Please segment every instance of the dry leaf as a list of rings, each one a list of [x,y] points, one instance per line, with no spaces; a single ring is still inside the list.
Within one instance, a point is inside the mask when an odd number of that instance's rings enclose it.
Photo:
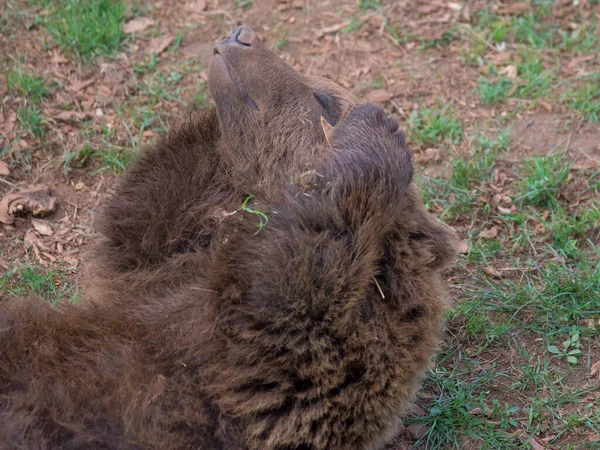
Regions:
[[[497,278],[501,278],[502,276],[502,274],[495,268],[491,266],[487,266],[481,270],[488,275]]]
[[[481,232],[479,236],[486,239],[491,239],[495,238],[498,234],[498,229],[495,225]]]
[[[392,98],[392,94],[391,94],[387,91],[383,89],[377,89],[379,90],[374,90],[368,93],[365,97],[365,101],[370,102],[379,103],[383,103],[387,102]]]
[[[34,229],[39,233],[45,236],[52,236],[54,233],[50,226],[49,226],[47,222],[36,219],[32,219],[31,222]]]
[[[72,82],[68,87],[67,85],[66,90],[73,92],[77,92],[89,86],[95,82],[94,78],[84,81],[78,81]]]
[[[571,164],[570,167],[571,170],[589,170],[597,168],[600,164],[597,160],[590,159],[583,162]]]
[[[189,4],[187,9],[191,12],[201,12],[205,10],[207,5],[206,0],[197,0]]]
[[[160,55],[172,42],[174,38],[172,35],[167,35],[151,39],[147,48],[146,51],[149,54],[153,54]]]
[[[502,75],[506,75],[507,78],[512,79],[516,79],[517,77],[517,67],[513,65],[508,65],[497,72]]]
[[[48,114],[48,116],[56,120],[65,121],[69,122],[70,121],[79,121],[84,119],[89,116],[89,114],[76,111],[60,111],[52,114]]]
[[[502,5],[500,13],[504,14],[512,15],[514,14],[518,14],[529,11],[530,7],[531,6],[527,3],[511,3],[513,4],[508,4]]]
[[[470,248],[468,243],[461,241],[461,242],[458,246],[457,251],[460,253],[468,253]]]
[[[590,376],[593,376],[599,373],[600,373],[600,361],[598,361],[592,365],[590,371]]]
[[[567,66],[571,68],[575,67],[584,62],[590,61],[595,59],[597,55],[598,54],[592,54],[586,56],[575,58],[570,61]]]
[[[427,426],[419,424],[411,424],[406,427],[404,431],[405,435],[410,439],[415,441],[420,439],[427,435],[429,429]]]
[[[528,442],[532,449],[533,450],[545,450],[547,447],[541,443],[534,437],[532,436]]]
[[[150,26],[154,24],[154,22],[152,19],[144,17],[138,17],[124,24],[123,29],[124,34],[130,34],[139,32],[144,30]]]
[[[502,200],[503,196],[500,194],[495,194],[490,201],[490,205],[493,207],[495,207],[499,205]]]
[[[5,162],[0,160],[0,175],[9,175],[10,173],[9,167],[8,166]]]
[[[24,238],[24,242],[29,245],[35,245],[38,241],[39,240],[34,231],[30,229],[26,233]]]
[[[513,212],[512,209],[513,208],[506,208],[499,206],[497,208],[500,213],[503,214],[511,214]]]
[[[317,32],[316,37],[320,38],[328,34],[335,33],[350,25],[353,22],[349,20],[337,24],[323,28]]]
[[[35,185],[30,188],[17,192],[12,192],[5,195],[0,202],[0,222],[10,225],[14,222],[14,214],[19,211],[28,210],[34,215],[39,215],[53,211],[55,204],[56,198],[52,196],[51,190],[48,186],[42,185]]]

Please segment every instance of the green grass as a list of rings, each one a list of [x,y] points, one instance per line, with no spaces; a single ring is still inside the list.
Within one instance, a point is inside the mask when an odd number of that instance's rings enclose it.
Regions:
[[[122,31],[122,26],[127,8],[122,0],[60,0],[50,1],[46,0],[45,5],[49,10],[44,22],[46,28],[63,50],[74,54],[85,62],[100,54],[113,54],[119,50],[123,36]]]
[[[45,118],[36,105],[28,103],[22,103],[17,110],[17,119],[22,131],[30,134],[36,138],[41,138],[45,136],[46,128]]]
[[[21,67],[17,67],[5,73],[7,90],[10,93],[16,94],[34,103],[39,101],[50,93],[50,89],[48,87],[44,78],[34,74],[29,73]]]
[[[473,287],[470,293],[464,296],[465,301],[477,302],[481,312],[487,314],[501,314],[505,321],[517,330],[528,330],[544,339],[551,338],[555,341],[563,340],[569,336],[574,327],[587,335],[597,335],[599,330],[592,325],[597,318],[600,307],[600,299],[597,294],[600,284],[600,265],[598,258],[600,251],[595,247],[589,255],[581,252],[577,260],[569,260],[550,247],[544,252],[545,265],[532,260],[520,262],[526,271],[523,279],[507,280],[500,284],[492,280],[481,280],[479,285]]]
[[[527,45],[535,49],[542,49],[548,47],[553,47],[557,34],[557,29],[542,22],[532,14],[525,14],[527,15],[514,17],[511,24],[512,32],[515,43]]]
[[[588,121],[597,123],[600,122],[600,79],[595,79],[584,86],[567,93],[566,98],[566,103],[581,114],[584,119]]]
[[[450,106],[447,105],[441,108],[437,106],[430,109],[425,108],[417,111],[413,111],[409,119],[409,132],[411,141],[423,147],[437,145],[445,142],[455,144],[459,143],[462,139],[463,126],[461,121],[455,116],[454,112]]]
[[[14,267],[10,268],[4,273],[0,279],[0,290],[16,296],[22,296],[28,294],[34,294],[38,295],[54,305],[58,304],[62,299],[67,299],[71,302],[76,302],[78,299],[78,287],[66,280],[61,272],[54,270],[47,270],[30,263],[25,263]]]
[[[516,200],[523,205],[541,206],[550,208],[558,204],[557,196],[569,173],[569,165],[563,154],[558,153],[546,156],[536,156],[525,161],[522,167],[522,178],[519,184],[519,194]]]
[[[510,145],[510,130],[506,129],[499,133],[495,140],[482,135],[476,135],[473,139],[473,145],[470,155],[465,157],[453,156],[451,161],[452,173],[448,179],[429,178],[421,181],[421,191],[425,204],[431,208],[435,206],[441,213],[442,217],[452,217],[458,214],[467,212],[478,203],[477,198],[482,194],[483,184],[490,180],[498,157],[500,153],[509,149]]]
[[[494,105],[499,103],[510,97],[519,98],[536,99],[547,95],[553,89],[554,71],[545,69],[540,59],[540,55],[536,52],[521,52],[519,62],[515,65],[517,77],[514,81],[505,77],[497,77],[492,81],[480,76],[478,83],[478,92],[481,102],[485,105]],[[492,65],[490,70],[497,76],[497,71]]]
[[[511,80],[505,78],[501,78],[495,81],[488,81],[485,77],[480,77],[478,81],[478,92],[481,100],[484,105],[493,105],[501,102],[507,98],[513,88],[514,84]]]

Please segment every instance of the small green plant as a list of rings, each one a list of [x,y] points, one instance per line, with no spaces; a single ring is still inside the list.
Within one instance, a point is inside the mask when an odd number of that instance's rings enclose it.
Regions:
[[[580,88],[572,91],[566,95],[566,100],[567,104],[580,113],[584,119],[590,122],[600,122],[600,80],[595,80]]]
[[[441,108],[437,107],[430,109],[423,109],[419,111],[413,111],[409,119],[410,132],[412,140],[423,146],[440,144],[445,141],[455,144],[459,143],[462,139],[463,127],[461,121],[457,118],[449,105],[447,105]]]
[[[549,26],[543,22],[539,21],[533,14],[525,14],[527,15],[514,17],[512,21],[512,32],[516,43],[527,45],[535,49],[541,49],[553,46],[556,35],[556,28]]]
[[[49,10],[45,22],[45,26],[63,50],[71,52],[83,60],[88,60],[99,54],[111,54],[119,50],[122,38],[122,26],[127,8],[122,0],[57,0],[48,4]]]
[[[16,295],[21,296],[29,293],[33,293],[38,295],[54,305],[59,303],[64,298],[68,298],[72,302],[76,301],[77,297],[77,286],[67,281],[62,279],[63,277],[59,272],[52,270],[47,271],[30,263],[25,263],[16,267],[10,268],[5,273],[0,280],[0,290]]]
[[[34,103],[37,102],[50,93],[44,78],[39,76],[30,74],[20,67],[9,71],[5,75],[6,77],[7,91],[16,93]]]
[[[86,166],[94,155],[94,151],[90,145],[84,145],[81,149],[71,152],[66,152],[63,156],[63,170],[66,174],[71,167],[82,168]]]
[[[288,43],[288,35],[287,31],[284,31],[281,35],[281,37],[273,44],[273,48],[280,49],[287,47]]]
[[[30,103],[25,103],[20,105],[17,111],[17,118],[22,130],[29,133],[36,138],[40,138],[44,137],[46,130],[46,126],[44,117],[37,107],[37,106]]]
[[[547,347],[547,351],[559,358],[564,358],[571,364],[577,364],[578,360],[577,357],[582,354],[581,348],[580,337],[580,333],[578,329],[573,329],[570,334],[569,338],[562,342],[562,345],[559,347],[555,345],[550,345]]]
[[[257,215],[259,219],[259,223],[258,230],[253,235],[257,235],[264,227],[269,221],[268,217],[265,213],[252,208],[252,207],[248,206],[249,202],[256,196],[250,195],[245,198],[239,210],[252,214]]]
[[[524,162],[522,169],[522,179],[520,183],[520,194],[517,199],[520,203],[535,206],[553,207],[557,205],[557,196],[563,183],[564,183],[570,170],[570,166],[563,154],[558,153],[546,156],[536,156]]]
[[[233,8],[236,9],[242,9],[245,11],[251,8],[254,4],[254,0],[234,0],[234,3]]]
[[[509,96],[510,92],[513,88],[514,85],[512,81],[504,78],[501,78],[494,82],[489,82],[485,77],[480,77],[478,81],[478,92],[481,100],[484,105],[493,105],[499,103]]]

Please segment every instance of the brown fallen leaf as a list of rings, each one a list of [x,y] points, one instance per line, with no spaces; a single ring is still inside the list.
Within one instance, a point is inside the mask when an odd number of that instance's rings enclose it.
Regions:
[[[429,432],[429,428],[427,426],[419,424],[411,424],[405,428],[404,432],[407,437],[412,440],[418,440],[424,437]]]
[[[24,240],[25,243],[32,246],[36,244],[39,240],[34,231],[30,229],[26,232]]]
[[[592,54],[590,55],[574,58],[568,63],[567,67],[571,68],[575,67],[584,62],[587,62],[595,59],[597,55],[598,54]]]
[[[323,28],[316,33],[316,38],[320,38],[328,34],[335,33],[350,25],[353,22],[349,20],[337,24]]]
[[[191,12],[201,12],[205,10],[207,6],[206,0],[197,0],[192,2],[188,5],[187,10]]]
[[[547,447],[541,443],[534,437],[532,436],[528,442],[532,449],[533,450],[543,450],[547,449]]]
[[[506,66],[497,72],[501,75],[506,75],[507,78],[512,79],[516,79],[517,77],[517,67],[514,65],[510,65]]]
[[[95,82],[94,78],[91,79],[83,81],[77,81],[73,82],[68,86],[65,89],[68,91],[74,92],[78,92],[83,89],[89,86]]]
[[[155,23],[152,19],[145,17],[140,17],[133,19],[123,25],[123,33],[128,34],[136,33],[143,31],[147,28]]]
[[[500,12],[503,14],[511,15],[526,12],[530,9],[530,5],[527,3],[511,3],[513,4],[508,4],[502,5]]]
[[[157,56],[164,52],[167,47],[171,44],[174,38],[173,35],[166,35],[159,37],[150,39],[150,41],[146,51],[149,54],[156,54]]]
[[[589,170],[597,168],[600,164],[597,160],[590,159],[583,162],[571,164],[570,167],[571,170]]]
[[[503,196],[500,194],[495,194],[490,201],[490,205],[493,207],[495,207],[499,205],[502,200]]]
[[[488,275],[497,278],[502,278],[502,274],[495,268],[491,266],[487,266],[481,270]]]
[[[53,231],[47,222],[40,220],[36,219],[32,219],[31,222],[34,229],[39,233],[45,236],[51,236],[55,233]]]
[[[18,192],[11,192],[5,195],[0,202],[0,222],[10,225],[14,222],[14,214],[20,211],[29,210],[35,216],[47,213],[53,211],[55,206],[56,198],[52,196],[51,190],[48,186],[42,185],[36,185]]]
[[[498,234],[498,229],[495,225],[481,232],[479,235],[482,238],[488,239],[492,239],[496,237]]]
[[[365,97],[365,101],[370,102],[379,103],[383,103],[387,102],[392,99],[392,94],[387,91],[383,89],[377,89],[379,90],[374,90],[368,93]]]
[[[460,241],[462,242],[458,245],[457,251],[460,253],[468,253],[470,249],[470,248],[469,244],[464,241]]]
[[[590,377],[600,373],[600,360],[599,360],[591,366],[590,371]]]
[[[10,170],[9,169],[8,164],[3,161],[0,160],[0,175],[5,175],[5,176],[10,174]]]

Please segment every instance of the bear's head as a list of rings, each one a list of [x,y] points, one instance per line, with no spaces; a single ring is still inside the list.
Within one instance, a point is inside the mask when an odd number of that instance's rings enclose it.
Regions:
[[[309,170],[323,149],[326,139],[325,130],[343,120],[359,102],[353,94],[329,78],[317,76],[306,76],[297,72],[268,48],[249,27],[236,28],[231,37],[216,46],[208,78],[208,86],[215,100],[222,136],[220,150],[233,176],[248,193],[254,193],[258,190],[270,192],[273,184],[294,174]]]

